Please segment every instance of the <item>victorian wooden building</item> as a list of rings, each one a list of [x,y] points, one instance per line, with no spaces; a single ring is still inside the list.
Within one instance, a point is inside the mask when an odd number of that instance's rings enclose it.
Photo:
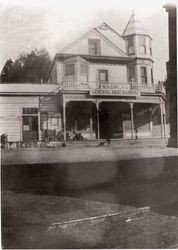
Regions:
[[[50,73],[48,84],[21,85],[17,85],[11,88],[6,86],[1,86],[1,101],[3,109],[1,113],[1,118],[3,122],[3,132],[9,135],[9,140],[45,140],[46,133],[55,130],[55,133],[63,131],[65,141],[72,131],[79,131],[87,139],[99,139],[108,137],[115,139],[164,138],[168,136],[166,123],[165,102],[165,92],[163,86],[159,83],[155,83],[154,78],[154,63],[152,51],[152,39],[144,27],[133,13],[122,35],[119,34],[108,25],[104,23],[92,29],[57,53],[54,59]],[[18,112],[18,120],[12,117]],[[14,112],[9,113],[12,107]]]

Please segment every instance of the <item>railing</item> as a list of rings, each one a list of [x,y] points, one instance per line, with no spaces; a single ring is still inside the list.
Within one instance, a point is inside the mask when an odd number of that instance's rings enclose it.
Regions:
[[[90,81],[63,81],[63,85],[62,83],[61,88],[63,90],[82,90],[99,89],[103,89],[108,90],[106,89],[129,90],[136,90],[140,92],[141,93],[161,93],[165,95],[166,91],[165,92],[165,88],[162,83],[158,83],[157,85],[143,85],[139,84],[136,82],[129,83],[113,82],[108,82]]]
[[[65,82],[67,81],[63,81],[63,83],[61,87],[61,89],[66,90],[89,90],[89,86],[88,82],[83,82],[71,81]]]
[[[161,83],[158,83],[155,87],[155,92],[157,93],[161,93],[165,95],[166,95],[166,90],[165,86]]]

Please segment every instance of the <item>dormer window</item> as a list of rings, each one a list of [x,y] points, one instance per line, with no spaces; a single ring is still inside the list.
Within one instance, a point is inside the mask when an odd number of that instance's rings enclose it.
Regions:
[[[146,54],[146,41],[145,37],[139,37],[139,53],[142,54]]]
[[[129,37],[127,41],[128,45],[128,55],[130,55],[134,54],[134,46],[133,37],[130,37],[130,39]]]
[[[101,54],[100,41],[99,39],[88,39],[88,44],[89,54],[92,55],[99,55]]]

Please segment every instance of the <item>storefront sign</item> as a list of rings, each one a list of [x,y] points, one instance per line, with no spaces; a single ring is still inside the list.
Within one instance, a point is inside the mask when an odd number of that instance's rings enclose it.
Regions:
[[[130,85],[127,84],[126,86],[126,84],[122,85],[116,83],[104,84],[103,83],[100,85],[100,89],[112,89],[117,90],[115,89],[124,90],[130,90]]]
[[[139,95],[139,94],[138,90],[132,90],[116,89],[91,89],[90,91],[90,95],[96,95],[94,96],[100,95],[115,96],[135,96]]]

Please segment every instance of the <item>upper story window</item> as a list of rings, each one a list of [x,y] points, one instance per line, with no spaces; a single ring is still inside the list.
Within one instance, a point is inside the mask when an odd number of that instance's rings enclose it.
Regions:
[[[108,82],[108,70],[99,70],[99,81],[104,83]]]
[[[152,58],[152,47],[151,40],[149,40],[149,47],[150,55]]]
[[[128,46],[128,55],[130,55],[134,54],[134,44],[133,37],[129,37],[131,38],[128,38],[127,42]]]
[[[98,39],[88,39],[88,44],[89,54],[92,55],[100,55],[101,53],[101,49],[100,40]]]
[[[146,67],[141,67],[141,82],[145,84],[147,83],[147,72]]]
[[[81,64],[80,67],[80,71],[82,75],[88,75],[88,65],[86,64]]]
[[[154,82],[153,73],[153,69],[151,69],[151,81],[152,85]]]
[[[66,64],[65,67],[65,74],[66,76],[70,75],[74,75],[75,70],[74,69],[74,64]]]
[[[142,54],[146,54],[146,41],[145,37],[139,37],[139,53]]]
[[[129,67],[128,68],[128,81],[131,82],[135,82],[135,67],[133,66]]]

